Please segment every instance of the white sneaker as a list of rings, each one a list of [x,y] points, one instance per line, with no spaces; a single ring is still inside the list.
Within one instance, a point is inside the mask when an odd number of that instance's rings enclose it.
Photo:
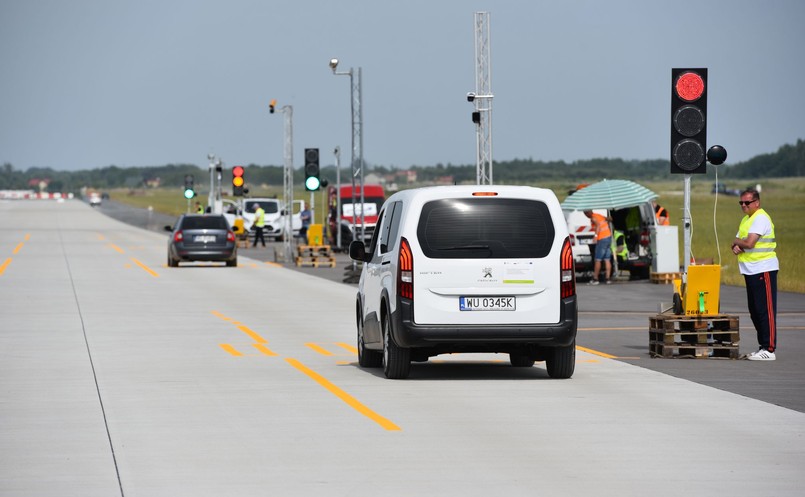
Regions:
[[[593,286],[598,285],[600,284],[598,280],[594,279],[588,282],[588,285],[592,285]]]
[[[764,349],[761,349],[756,352],[749,354],[747,357],[748,360],[759,361],[773,361],[777,359],[775,353]]]

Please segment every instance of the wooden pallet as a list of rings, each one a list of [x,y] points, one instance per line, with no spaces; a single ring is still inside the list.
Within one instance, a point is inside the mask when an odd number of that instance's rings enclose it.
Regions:
[[[735,359],[739,358],[739,344],[740,338],[738,317],[730,315],[698,316],[662,315],[649,317],[649,352],[651,357],[676,358],[714,358]]]
[[[297,251],[298,257],[331,257],[331,247],[328,245],[322,245],[318,246],[310,245],[297,245]]]
[[[331,257],[312,256],[314,257],[296,257],[295,264],[299,267],[327,267],[336,268],[336,261],[335,257],[329,256]]]
[[[679,272],[665,273],[650,272],[650,279],[651,283],[658,284],[672,284],[674,279],[680,279],[682,273]]]

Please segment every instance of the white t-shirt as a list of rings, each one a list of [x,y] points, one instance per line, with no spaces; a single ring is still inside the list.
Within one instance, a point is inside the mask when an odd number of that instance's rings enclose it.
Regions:
[[[741,274],[750,275],[779,270],[779,262],[777,257],[771,258],[755,262],[739,262],[739,269]],[[772,230],[771,222],[769,216],[757,215],[754,218],[748,232],[757,234],[762,238],[771,234]]]

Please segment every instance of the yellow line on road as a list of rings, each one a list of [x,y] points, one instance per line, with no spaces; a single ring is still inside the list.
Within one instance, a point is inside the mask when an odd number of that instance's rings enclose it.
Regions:
[[[239,325],[238,328],[240,330],[252,337],[257,343],[263,343],[263,344],[267,343],[267,340],[255,332],[244,325]]]
[[[123,249],[118,246],[114,244],[111,243],[107,245],[119,253],[123,254],[124,253],[125,253]]]
[[[322,355],[327,356],[331,356],[334,354],[333,353],[314,343],[306,343],[305,345],[315,351]]]
[[[24,244],[24,242],[20,242],[15,248],[13,251],[13,254],[18,254],[18,253],[22,248]]]
[[[263,263],[265,264],[274,267],[283,267],[283,265],[281,264],[276,263],[267,261]]]
[[[159,274],[155,272],[147,266],[138,260],[134,258],[131,258],[132,261],[144,270],[150,274],[154,277],[159,277]]]
[[[9,264],[10,264],[12,260],[13,259],[9,257],[4,261],[2,265],[0,265],[0,275],[2,275],[5,271]]]
[[[24,240],[26,241],[30,240],[30,234],[25,234]]]
[[[231,321],[231,319],[217,311],[214,311],[214,310],[210,312],[215,316],[223,320],[227,321]]]
[[[263,354],[269,356],[277,356],[279,355],[275,352],[269,349],[264,345],[260,343],[256,343],[251,345]]]
[[[319,374],[309,368],[297,360],[292,358],[286,358],[286,361],[294,367],[318,383],[323,387],[339,398],[355,410],[374,421],[386,430],[391,431],[400,431],[401,428],[386,418],[381,416],[364,405]]]
[[[224,350],[230,354],[234,356],[243,356],[243,354],[234,348],[232,345],[228,344],[220,344],[220,347]]]
[[[612,359],[616,359],[618,357],[612,355],[601,352],[591,349],[583,347],[577,345],[576,348],[578,350],[603,357],[606,358]]]
[[[358,354],[358,350],[356,347],[349,344],[343,343],[337,343],[335,344],[354,354]]]

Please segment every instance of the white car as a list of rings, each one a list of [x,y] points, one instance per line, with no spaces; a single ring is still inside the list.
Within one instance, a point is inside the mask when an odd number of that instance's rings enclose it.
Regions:
[[[396,193],[384,202],[371,243],[352,241],[349,256],[363,264],[356,302],[357,340],[360,367],[383,367],[386,378],[407,378],[411,361],[423,361],[442,353],[469,352],[508,353],[513,367],[532,367],[535,361],[545,360],[549,377],[570,378],[574,371],[577,322],[577,301],[572,252],[565,219],[556,196],[551,190],[517,186],[442,186],[407,190]]]
[[[265,223],[264,236],[268,239],[282,240],[285,232],[285,219],[281,201],[274,198],[251,198],[243,200],[244,209],[239,208],[241,204],[227,200],[224,215],[232,226],[237,217],[243,217],[245,230],[249,231],[249,236],[253,238],[255,233],[252,228],[255,217],[255,204],[259,203],[265,211]],[[293,235],[297,236],[301,227],[301,211],[305,209],[305,202],[301,200],[293,200],[294,209],[291,218]]]

